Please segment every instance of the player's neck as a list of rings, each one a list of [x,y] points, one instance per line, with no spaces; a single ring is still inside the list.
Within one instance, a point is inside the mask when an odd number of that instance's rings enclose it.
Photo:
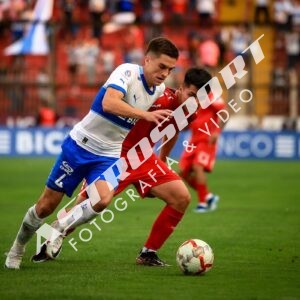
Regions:
[[[146,74],[144,67],[143,69],[143,75],[145,80],[145,84],[146,83],[148,88],[151,89],[155,87],[153,86],[155,86],[153,82],[150,81],[148,76],[147,73]]]

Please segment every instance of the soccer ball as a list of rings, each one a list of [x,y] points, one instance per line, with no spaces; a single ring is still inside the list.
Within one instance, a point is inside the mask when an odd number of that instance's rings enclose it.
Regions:
[[[213,251],[209,245],[204,241],[197,239],[190,239],[181,244],[178,249],[176,256],[176,261],[179,267],[184,274],[201,274],[206,272],[211,269],[213,265],[214,257]]]

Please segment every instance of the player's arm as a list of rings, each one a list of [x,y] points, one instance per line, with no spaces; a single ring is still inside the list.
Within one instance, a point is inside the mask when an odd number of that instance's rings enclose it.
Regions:
[[[226,122],[223,122],[219,117],[218,120],[218,124],[219,128],[217,128],[215,132],[210,136],[209,141],[210,144],[214,144],[217,143],[219,137],[226,124]],[[227,106],[224,100],[223,99],[219,99],[220,103],[216,105],[215,109],[215,113],[216,113],[221,110],[227,110]]]
[[[220,101],[217,108],[217,111],[224,110],[228,112],[229,111],[228,106],[224,99],[222,97],[218,100]],[[226,122],[224,122],[219,118],[218,117],[219,133],[221,133],[224,128],[226,124]]]
[[[178,138],[179,134],[179,132],[177,132],[173,138],[169,140],[169,142],[164,145],[160,150],[159,157],[161,160],[165,162],[166,161],[166,157],[169,156],[169,155],[175,144]],[[167,137],[165,135],[162,140],[162,144],[163,143],[167,140]]]
[[[106,92],[103,99],[102,105],[105,112],[124,117],[128,117],[136,119],[144,119],[151,122],[158,124],[173,112],[170,110],[158,110],[150,112],[148,111],[144,111],[141,109],[133,107],[124,101],[123,100],[124,94],[120,91],[116,89],[109,87]]]

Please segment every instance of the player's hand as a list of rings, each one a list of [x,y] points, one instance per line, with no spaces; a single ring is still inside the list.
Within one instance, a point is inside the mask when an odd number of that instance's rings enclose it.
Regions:
[[[149,112],[145,112],[144,119],[151,122],[155,122],[158,125],[164,120],[170,117],[172,112],[174,111],[166,109],[164,110],[158,110]]]

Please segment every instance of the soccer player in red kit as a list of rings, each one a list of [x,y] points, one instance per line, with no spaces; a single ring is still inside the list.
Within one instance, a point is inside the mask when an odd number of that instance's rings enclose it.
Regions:
[[[182,218],[190,201],[190,193],[180,177],[166,165],[165,161],[177,139],[178,133],[167,143],[162,147],[159,157],[153,153],[152,147],[155,145],[150,138],[148,139],[151,145],[149,153],[150,157],[145,160],[145,154],[140,147],[135,147],[136,155],[130,156],[130,150],[144,138],[150,136],[151,131],[157,126],[154,122],[145,122],[142,120],[138,120],[125,139],[122,145],[121,157],[126,158],[128,166],[132,166],[132,160],[136,159],[136,164],[143,163],[135,169],[128,167],[125,171],[131,174],[121,181],[115,193],[115,196],[131,184],[135,186],[141,197],[157,197],[163,200],[166,204],[154,222],[149,236],[136,260],[137,264],[152,266],[166,266],[167,264],[158,258],[157,252],[168,238]],[[211,79],[211,75],[207,71],[197,68],[191,68],[186,72],[184,82],[180,88],[175,91],[167,88],[162,96],[156,100],[149,110],[165,109],[174,110],[181,104],[190,97],[196,97],[197,91]],[[63,237],[60,236],[54,243],[58,242],[55,247],[59,252],[62,244]],[[161,130],[175,120],[171,118],[161,124]],[[39,254],[33,257],[33,261],[41,261],[44,257]],[[83,200],[77,198],[77,202]]]
[[[191,137],[189,143],[192,147],[186,148],[183,152],[179,163],[180,173],[181,175],[188,183],[192,187],[197,191],[198,197],[198,205],[194,210],[195,212],[204,213],[216,209],[219,197],[209,192],[207,180],[206,172],[212,172],[215,163],[217,150],[217,144],[218,138],[225,124],[219,118],[217,114],[218,112],[226,107],[224,100],[222,98],[218,98],[205,109],[199,108],[196,114],[196,118],[189,124],[189,128],[191,131]]]

